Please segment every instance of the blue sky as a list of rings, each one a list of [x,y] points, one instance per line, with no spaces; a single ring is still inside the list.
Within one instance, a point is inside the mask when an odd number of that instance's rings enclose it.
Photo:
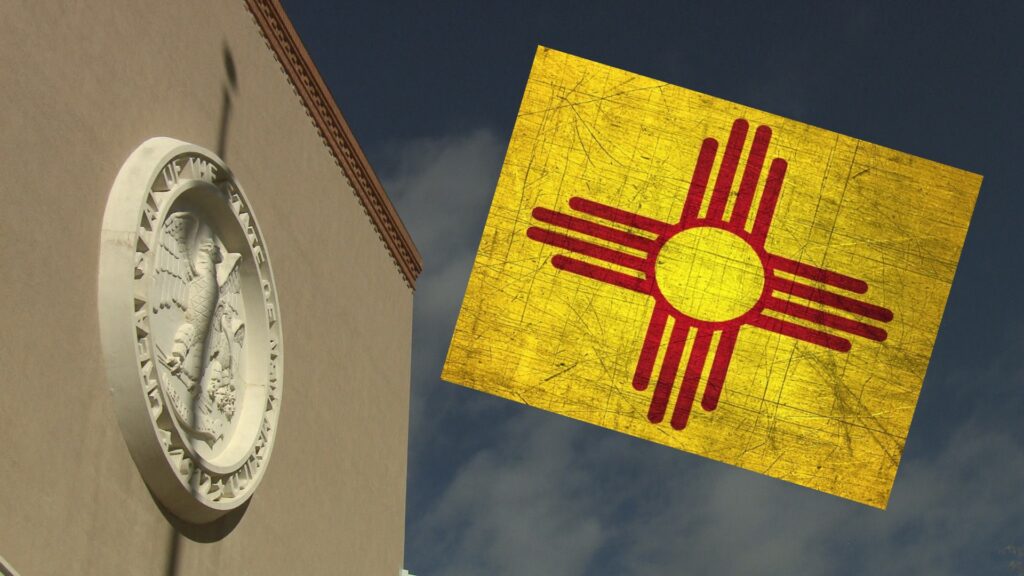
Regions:
[[[343,3],[285,0],[285,7],[425,258],[416,294],[405,566],[418,576],[551,574],[1014,574],[1009,546],[1024,546],[1024,308],[1020,218],[1024,208],[1018,172],[1024,150],[1019,132],[1024,126],[1024,40],[1018,30],[1024,11],[1015,3],[790,3],[786,2],[628,3],[389,4],[385,2]],[[985,177],[887,512],[880,511],[441,382],[438,377],[532,60],[539,44],[979,173]]]

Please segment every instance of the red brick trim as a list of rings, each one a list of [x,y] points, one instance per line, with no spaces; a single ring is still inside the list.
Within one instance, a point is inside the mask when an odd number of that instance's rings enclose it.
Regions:
[[[347,178],[410,288],[414,288],[416,279],[422,270],[422,258],[373,170],[286,14],[279,0],[245,0],[246,7],[253,16],[267,42],[299,96],[326,146]]]

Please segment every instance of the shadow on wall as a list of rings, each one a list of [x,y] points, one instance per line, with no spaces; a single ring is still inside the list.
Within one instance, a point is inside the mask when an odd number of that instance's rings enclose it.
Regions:
[[[154,501],[172,528],[165,574],[167,576],[177,576],[180,551],[180,541],[182,536],[195,542],[204,543],[217,542],[230,534],[242,519],[250,503],[248,500],[238,508],[210,523],[199,525],[186,522],[176,517],[161,504],[154,496]]]
[[[219,541],[231,533],[241,520],[249,506],[249,501],[214,521],[206,524],[192,524],[177,517],[171,512],[150,492],[151,498],[172,528],[165,572],[166,576],[177,576],[179,571],[181,537],[200,543],[210,543]],[[223,47],[223,57],[225,73],[225,82],[222,88],[222,106],[216,153],[224,161],[227,150],[227,138],[233,101],[232,97],[238,92],[236,67],[230,47],[225,40]]]
[[[232,102],[232,94],[237,92],[237,73],[231,50],[225,41],[223,48],[223,56],[227,83],[222,87],[222,109],[220,127],[216,152],[222,160],[226,160],[226,153],[228,126],[230,118]]]

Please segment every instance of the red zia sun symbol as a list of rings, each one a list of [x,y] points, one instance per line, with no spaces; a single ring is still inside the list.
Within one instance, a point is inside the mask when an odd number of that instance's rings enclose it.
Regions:
[[[633,387],[640,392],[648,388],[669,315],[674,319],[647,417],[654,424],[663,421],[687,341],[694,337],[671,420],[672,428],[682,429],[686,426],[714,336],[720,333],[700,405],[707,411],[716,409],[740,328],[749,325],[844,353],[852,346],[847,339],[816,328],[822,327],[877,341],[884,341],[888,333],[859,319],[888,323],[894,316],[890,310],[843,294],[865,294],[869,286],[862,280],[769,253],[764,248],[787,167],[785,159],[772,159],[752,224],[748,222],[772,132],[767,125],[757,128],[729,218],[724,215],[749,127],[744,119],[734,121],[705,216],[699,215],[719,144],[714,138],[704,139],[679,221],[667,223],[575,196],[568,203],[576,212],[634,229],[627,231],[537,206],[532,216],[540,222],[647,254],[641,257],[544,228],[531,227],[526,231],[530,239],[641,273],[639,277],[559,254],[550,259],[555,268],[652,296],[655,304],[633,377]],[[777,316],[800,320],[812,328]],[[837,289],[820,288],[805,281]],[[838,315],[824,308],[846,313]]]

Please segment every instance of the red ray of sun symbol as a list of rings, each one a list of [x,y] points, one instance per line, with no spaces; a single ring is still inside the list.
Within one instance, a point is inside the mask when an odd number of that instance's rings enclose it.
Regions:
[[[820,327],[876,341],[885,341],[887,332],[862,320],[890,323],[893,311],[846,295],[867,293],[867,282],[767,252],[765,244],[787,168],[785,159],[771,160],[755,213],[750,215],[771,137],[768,125],[756,129],[730,215],[725,214],[749,126],[743,118],[733,123],[705,215],[700,214],[719,143],[711,137],[703,141],[679,221],[667,223],[578,197],[571,198],[568,205],[576,212],[621,226],[615,227],[540,207],[533,209],[533,217],[539,222],[621,246],[646,255],[638,256],[536,225],[527,230],[528,238],[633,271],[633,275],[565,255],[554,255],[550,261],[555,268],[654,297],[655,303],[632,380],[637,391],[648,389],[669,316],[673,323],[647,416],[655,425],[663,420],[676,383],[684,348],[692,340],[671,420],[672,427],[680,430],[686,427],[716,332],[718,339],[701,402],[704,411],[713,411],[717,406],[740,328],[749,325],[840,352],[850,351],[851,342]]]

